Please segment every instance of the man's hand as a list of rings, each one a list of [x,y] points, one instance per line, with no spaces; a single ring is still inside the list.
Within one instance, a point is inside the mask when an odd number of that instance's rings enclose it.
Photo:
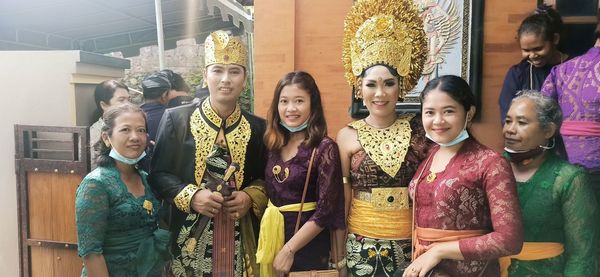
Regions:
[[[224,203],[225,209],[229,214],[232,219],[237,220],[246,215],[248,211],[252,205],[252,201],[249,195],[242,191],[233,191],[231,196],[227,197],[226,198]]]
[[[213,217],[221,210],[224,199],[221,195],[217,193],[212,193],[209,189],[204,189],[196,192],[192,198],[191,205],[192,209],[197,212],[201,214],[206,216]]]

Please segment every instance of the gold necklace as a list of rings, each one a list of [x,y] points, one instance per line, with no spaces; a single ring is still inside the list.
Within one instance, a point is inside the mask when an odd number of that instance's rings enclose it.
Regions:
[[[284,168],[284,178],[282,179],[279,178],[279,173],[280,175],[282,167],[278,165],[274,165],[272,169],[272,173],[274,174],[274,178],[275,178],[277,182],[282,183],[289,177],[289,169],[288,167]]]

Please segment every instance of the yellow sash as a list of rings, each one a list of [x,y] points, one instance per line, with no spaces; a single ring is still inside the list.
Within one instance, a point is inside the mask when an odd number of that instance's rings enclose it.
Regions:
[[[564,244],[560,243],[550,242],[524,242],[522,250],[519,254],[500,258],[499,260],[501,272],[501,277],[508,277],[508,269],[511,263],[511,259],[515,259],[527,261],[547,259],[561,255],[564,251]]]
[[[378,209],[369,202],[353,198],[351,204],[350,213],[348,217],[348,228],[350,233],[358,234],[372,238],[381,239],[411,239],[412,214],[410,209]]]
[[[300,211],[300,203],[286,205],[279,207],[274,206],[270,200],[261,221],[256,258],[256,262],[260,264],[260,270],[261,276],[274,276],[272,272],[272,264],[276,254],[280,251],[283,246],[285,241],[284,218],[282,212],[296,212]],[[303,207],[303,212],[308,211],[316,210],[316,202],[306,202]]]

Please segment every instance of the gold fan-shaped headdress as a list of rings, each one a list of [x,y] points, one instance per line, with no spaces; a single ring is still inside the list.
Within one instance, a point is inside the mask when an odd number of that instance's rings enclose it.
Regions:
[[[422,20],[412,0],[364,0],[356,2],[346,17],[344,24],[344,33],[342,58],[345,69],[345,78],[352,87],[359,88],[359,77],[365,69],[377,64],[384,64],[395,69],[401,77],[400,84],[400,99],[408,91],[414,88],[421,75],[427,51],[427,43]]]

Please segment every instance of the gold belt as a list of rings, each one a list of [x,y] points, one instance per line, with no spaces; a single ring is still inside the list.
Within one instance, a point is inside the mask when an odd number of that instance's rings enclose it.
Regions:
[[[409,204],[408,189],[407,187],[391,187],[387,188],[372,188],[370,192],[364,191],[353,190],[353,195],[355,199],[371,203],[371,204],[375,210],[385,210],[406,209],[410,208]]]

